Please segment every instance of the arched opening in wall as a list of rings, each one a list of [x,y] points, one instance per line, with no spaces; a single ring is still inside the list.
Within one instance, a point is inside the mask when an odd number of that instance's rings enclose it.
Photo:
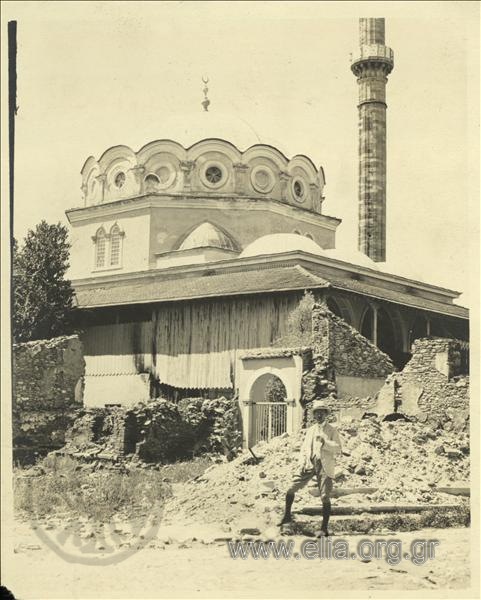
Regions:
[[[368,307],[365,312],[362,319],[360,331],[362,335],[368,339],[373,343],[381,350],[392,358],[395,363],[397,358],[396,337],[393,322],[387,311],[381,307],[377,309],[377,323],[376,328],[374,322],[375,315],[373,307]]]
[[[154,174],[150,174],[145,177],[144,182],[144,186],[145,192],[156,191],[159,184],[160,184],[160,180],[158,176]]]
[[[374,323],[374,312],[372,307],[368,307],[364,313],[361,322],[360,333],[365,337],[371,341],[373,341]]]
[[[309,233],[306,233],[305,236],[306,237],[312,240],[314,240],[313,236]]]
[[[332,313],[341,318],[343,318],[342,312],[337,302],[332,297],[328,297],[326,302],[328,308]]]
[[[377,347],[389,356],[396,362],[397,355],[396,342],[396,337],[392,320],[387,311],[383,308],[379,308],[377,314]]]
[[[293,230],[293,234],[300,235],[301,235],[301,232],[299,230],[295,229]]]
[[[270,373],[266,373],[258,377],[251,388],[250,395],[250,401],[252,402],[251,421],[250,425],[251,431],[250,438],[252,446],[260,441],[267,441],[274,437],[278,436],[287,431],[287,392],[284,384],[280,378]]]
[[[411,326],[409,333],[409,341],[410,347],[416,339],[427,337],[428,333],[428,323],[426,317],[419,315],[414,320]]]

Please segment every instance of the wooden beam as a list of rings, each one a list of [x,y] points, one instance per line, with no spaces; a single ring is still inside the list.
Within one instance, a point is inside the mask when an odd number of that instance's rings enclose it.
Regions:
[[[468,487],[437,487],[432,491],[445,493],[453,495],[458,495],[468,497],[470,496],[470,488]]]
[[[332,506],[332,515],[353,515],[365,513],[373,514],[392,513],[417,513],[428,510],[432,510],[443,511],[456,509],[460,508],[458,504],[369,504],[364,505],[346,506]],[[313,515],[321,515],[323,510],[322,506],[313,506],[309,507],[305,507],[296,512],[300,514]]]
[[[334,498],[341,497],[353,494],[371,494],[377,492],[379,488],[373,487],[355,487],[353,488],[337,488],[332,491],[331,496]],[[308,490],[310,494],[314,497],[319,497],[320,495],[319,489],[317,487],[313,487]]]

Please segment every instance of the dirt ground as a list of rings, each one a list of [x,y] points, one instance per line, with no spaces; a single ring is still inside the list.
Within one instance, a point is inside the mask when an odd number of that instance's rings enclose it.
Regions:
[[[332,593],[382,591],[466,590],[470,585],[470,529],[433,529],[391,535],[385,538],[402,540],[404,553],[415,539],[439,540],[435,558],[418,567],[406,559],[392,567],[383,559],[374,559],[368,562],[350,560],[264,559],[233,560],[230,556],[225,541],[207,545],[200,543],[183,544],[176,542],[158,545],[152,544],[135,552],[125,560],[108,565],[89,565],[66,561],[44,543],[27,522],[17,522],[12,540],[13,552],[3,556],[2,584],[7,586],[19,600],[36,599],[48,600],[63,599],[123,598],[133,600],[137,598],[170,598],[174,597],[195,598],[309,598],[328,596]],[[345,538],[349,543],[349,549],[355,549],[361,539],[380,539],[380,536],[350,536]],[[297,549],[303,538],[294,538]]]

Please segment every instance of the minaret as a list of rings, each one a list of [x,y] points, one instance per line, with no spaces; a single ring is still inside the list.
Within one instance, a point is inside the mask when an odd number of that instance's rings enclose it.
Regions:
[[[357,78],[359,89],[359,212],[358,249],[376,262],[386,261],[386,93],[387,77],[394,65],[392,49],[385,45],[385,22],[383,18],[361,18],[359,22],[360,38],[360,57],[352,63],[351,69]]]

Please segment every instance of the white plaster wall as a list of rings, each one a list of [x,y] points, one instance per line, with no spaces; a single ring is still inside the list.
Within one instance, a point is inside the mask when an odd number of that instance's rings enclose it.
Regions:
[[[70,268],[67,276],[72,280],[109,274],[147,270],[149,265],[150,217],[150,213],[133,215],[120,215],[116,219],[109,217],[102,221],[88,222],[77,222],[72,224],[71,235],[71,243]],[[111,268],[95,269],[95,245],[92,238],[100,227],[103,226],[107,234],[116,222],[124,234],[121,240],[121,265]]]
[[[114,374],[116,375],[98,376],[85,376],[84,403],[85,407],[102,407],[106,404],[119,404],[123,406],[132,406],[140,401],[146,401],[149,399],[150,387],[148,374]]]
[[[365,377],[343,376],[336,375],[337,394],[339,398],[350,397],[354,397],[363,398],[376,395],[383,386],[385,382],[385,378],[371,378]]]
[[[176,251],[164,254],[156,258],[156,268],[169,268],[174,266],[178,266],[196,264],[205,264],[205,263],[235,258],[236,254],[230,251],[226,251],[222,249],[212,248],[195,248],[190,250]]]

